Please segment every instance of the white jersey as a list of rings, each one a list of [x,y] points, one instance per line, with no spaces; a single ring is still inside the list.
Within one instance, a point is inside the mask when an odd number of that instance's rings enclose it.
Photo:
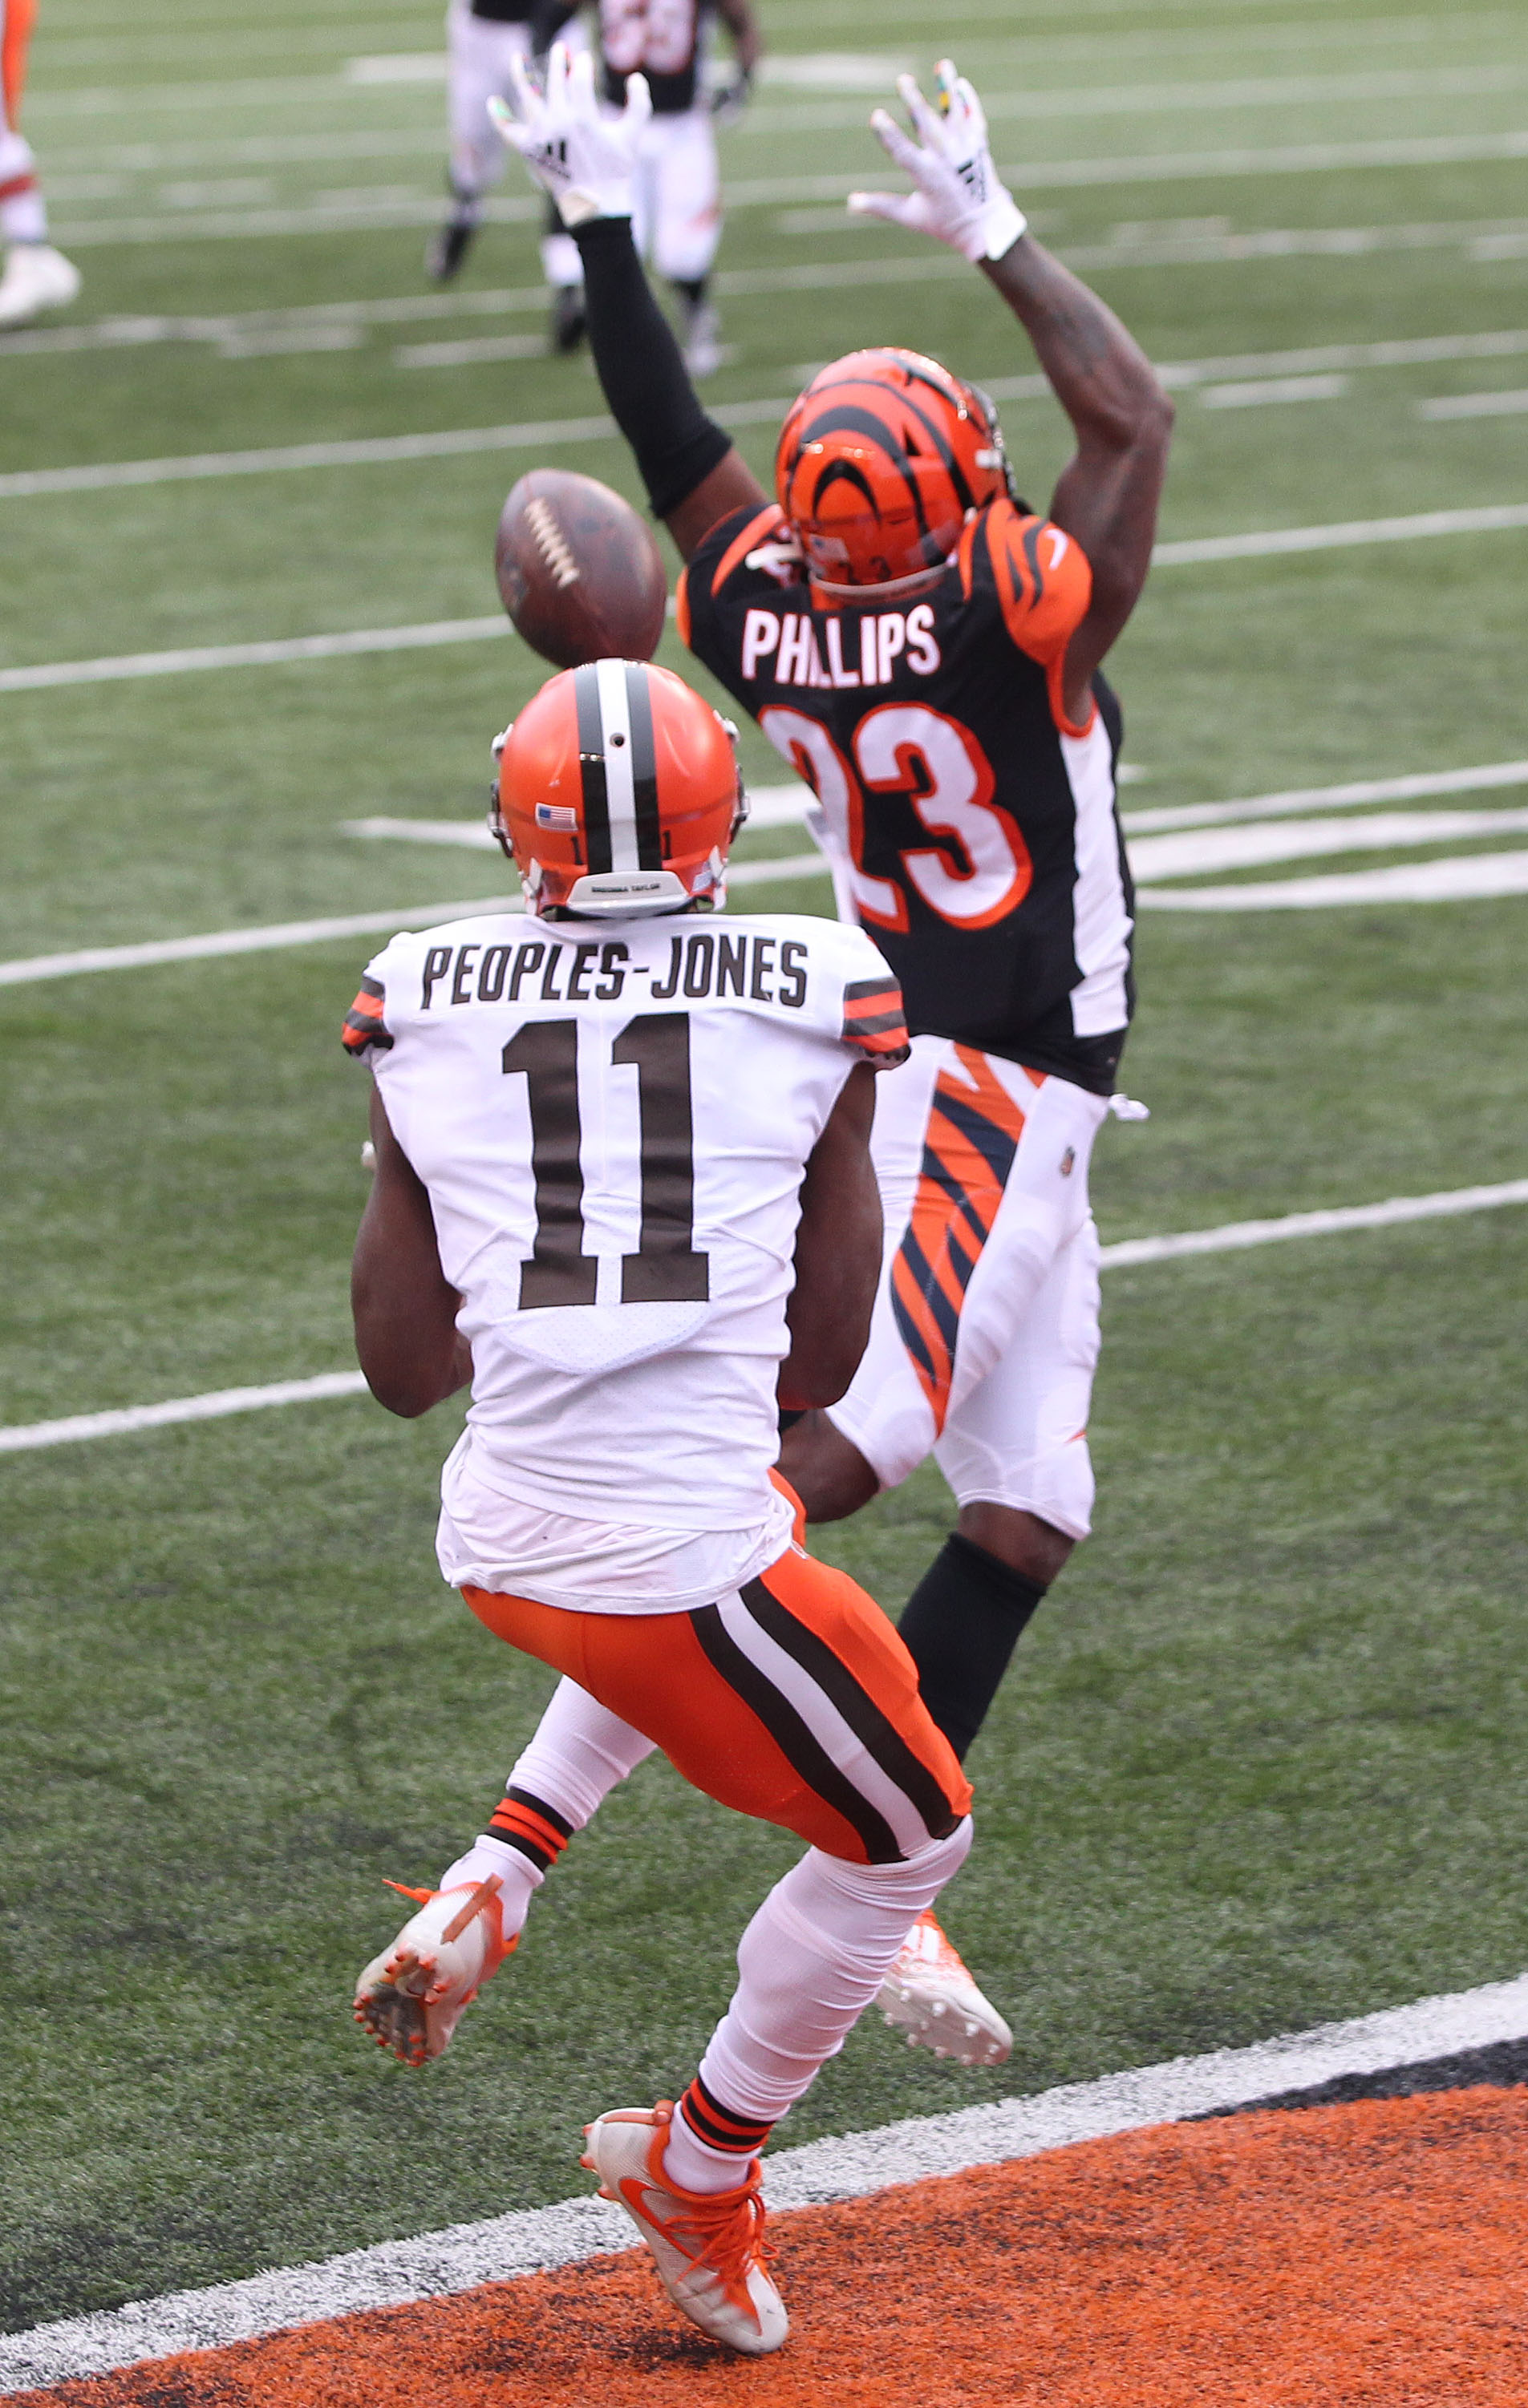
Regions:
[[[604,1524],[703,1533],[756,1526],[771,1503],[767,1475],[777,1455],[776,1372],[785,1354],[802,1171],[856,1060],[900,1061],[907,1045],[897,982],[863,931],[809,916],[552,923],[504,914],[397,936],[374,961],[347,1025],[346,1043],[369,1057],[395,1137],[429,1192],[443,1273],[463,1297],[457,1322],[474,1354],[468,1429],[474,1477],[529,1508]]]

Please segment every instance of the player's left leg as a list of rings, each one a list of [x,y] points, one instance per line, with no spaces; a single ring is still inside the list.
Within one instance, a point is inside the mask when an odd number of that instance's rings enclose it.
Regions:
[[[466,0],[452,0],[447,14],[450,212],[426,248],[425,269],[436,282],[449,281],[459,272],[481,223],[484,195],[504,172],[506,152],[487,113],[490,98],[508,96],[511,62],[529,54],[529,25],[478,17]]]
[[[710,296],[710,277],[721,236],[720,176],[712,116],[704,108],[653,120],[655,182],[653,244],[654,265],[674,290],[683,318],[685,361],[691,378],[707,378],[721,365],[720,321]]]
[[[590,2126],[588,2161],[636,2223],[671,2298],[706,2332],[746,2354],[763,2354],[786,2337],[786,2313],[761,2262],[758,2149],[876,1994],[913,1918],[932,1903],[970,1847],[969,1786],[919,1698],[914,1666],[885,1616],[851,1580],[792,1548],[757,1578],[704,1609],[664,1614],[577,1612],[465,1587],[467,1601],[490,1629],[577,1682],[626,1731],[644,1733],[693,1784],[733,1809],[775,1823],[807,1840],[810,1853],[767,1898],[739,1945],[739,1988],[678,2108],[619,2110]]]
[[[434,1892],[405,1892],[421,1899],[419,1911],[361,1973],[354,1998],[355,2021],[402,2061],[415,2066],[440,2055],[451,2042],[463,2013],[516,1945],[533,1898],[568,1846],[613,1789],[653,1752],[653,1744],[565,1677],[509,1775],[504,1795],[483,1832],[444,1870]]]
[[[5,269],[0,278],[0,329],[23,324],[46,308],[66,306],[77,297],[81,284],[78,268],[50,243],[47,214],[34,154],[16,126],[36,0],[0,0],[0,237],[6,248]]]

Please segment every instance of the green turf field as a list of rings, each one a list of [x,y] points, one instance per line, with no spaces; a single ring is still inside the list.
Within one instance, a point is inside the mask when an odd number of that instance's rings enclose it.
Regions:
[[[489,1640],[434,1575],[431,1496],[455,1412],[407,1427],[355,1400],[0,1459],[1,1945],[13,2063],[0,2183],[0,2322],[12,2326],[568,2195],[587,2114],[682,2083],[728,1990],[731,1942],[790,1846],[644,1768],[547,1886],[523,1953],[438,2068],[411,2076],[359,2042],[347,1985],[396,1919],[381,1877],[428,1880],[482,1818],[550,1683]],[[947,1919],[1018,2035],[1011,2066],[973,2079],[863,2027],[789,2126],[800,2139],[1260,2036],[1520,1971],[1526,1956],[1521,1515],[1528,1219],[1516,1211],[1109,1273],[1095,1425],[1099,1526],[1039,1622],[974,1756],[980,1838]],[[1030,372],[1025,343],[979,280],[837,214],[848,180],[878,181],[864,61],[928,64],[947,42],[985,92],[1018,196],[1163,362],[1238,361],[1182,390],[1166,539],[1528,501],[1522,412],[1435,418],[1419,404],[1528,386],[1528,345],[1469,357],[1464,338],[1528,330],[1528,218],[1507,137],[1528,124],[1528,21],[1518,11],[1226,0],[1011,8],[914,0],[761,0],[782,76],[726,139],[723,405],[789,396],[808,366],[862,339],[915,342],[985,381]],[[540,337],[535,211],[512,174],[459,288],[414,313],[443,150],[438,82],[357,79],[345,62],[438,50],[433,6],[45,0],[25,119],[86,292],[65,320],[0,342],[1,473],[589,416],[600,404],[584,362],[419,359],[424,348]],[[366,1081],[339,1053],[366,939],[0,988],[0,1422],[14,1424],[343,1368]],[[509,638],[386,656],[0,693],[0,958],[506,892],[486,855],[344,834],[358,815],[466,820],[482,807],[488,739],[542,673]],[[1523,897],[1442,904],[1142,917],[1142,1014],[1125,1074],[1154,1117],[1103,1140],[1096,1194],[1104,1240],[1523,1176]],[[1521,530],[1160,571],[1116,660],[1142,810],[1528,756]],[[616,444],[20,495],[5,489],[2,668],[489,614],[492,524],[508,481],[541,455],[637,489]],[[828,1546],[896,1610],[946,1525],[940,1484],[925,1472]],[[1451,356],[1343,367],[1344,389],[1224,404],[1221,385],[1301,375],[1261,355],[1428,340]],[[1052,406],[1016,398],[1002,411],[1025,488],[1043,500],[1065,447]],[[1505,847],[1507,835],[1321,859],[1321,872]],[[822,882],[746,893],[747,907],[828,909]],[[744,839],[747,857],[803,849],[783,830]],[[750,732],[750,773],[783,774]],[[762,471],[772,429],[739,437]],[[843,275],[786,292],[786,269]]]

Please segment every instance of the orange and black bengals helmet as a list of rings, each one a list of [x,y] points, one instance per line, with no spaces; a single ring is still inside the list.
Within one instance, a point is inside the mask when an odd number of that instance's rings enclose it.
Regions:
[[[546,682],[495,745],[499,778],[489,824],[523,875],[528,909],[598,918],[643,916],[724,901],[727,852],[747,811],[736,756],[736,731],[674,673],[649,664],[608,659],[563,671]]]
[[[823,368],[794,404],[782,429],[776,454],[776,486],[780,506],[800,542],[814,580],[829,590],[889,585],[926,576],[944,564],[971,510],[1010,490],[1008,465],[994,409],[983,394],[930,358],[898,348],[855,351]]]

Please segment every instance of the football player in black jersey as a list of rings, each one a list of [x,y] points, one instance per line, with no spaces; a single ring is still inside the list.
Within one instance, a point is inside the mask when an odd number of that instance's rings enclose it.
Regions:
[[[880,110],[871,123],[912,193],[853,195],[849,207],[942,239],[981,271],[1023,326],[1077,437],[1044,519],[1017,497],[991,404],[939,364],[904,350],[860,351],[824,368],[788,413],[778,446],[773,500],[696,397],[631,243],[631,164],[649,104],[641,78],[631,78],[624,119],[599,121],[590,79],[555,57],[544,96],[519,79],[517,120],[499,128],[555,201],[584,257],[591,346],[609,403],[684,559],[678,614],[685,639],[816,793],[814,828],[832,865],[841,912],[863,921],[901,979],[915,1042],[912,1060],[883,1082],[873,1139],[887,1249],[870,1348],[846,1398],[787,1429],[780,1463],[814,1523],[844,1517],[933,1453],[957,1496],[958,1526],[913,1594],[901,1623],[933,1717],[962,1755],[978,1730],[1020,1633],[1088,1525],[1094,1487],[1085,1434],[1098,1341],[1098,1241],[1087,1197],[1089,1150],[1110,1103],[1132,1010],[1132,893],[1114,797],[1120,718],[1101,666],[1145,586],[1170,438],[1173,407],[1145,356],[1111,310],[1034,240],[992,165],[980,101],[945,61],[931,102],[902,78],[913,138]],[[955,2042],[961,1969],[935,1927],[915,1932],[882,2001],[916,2039]],[[979,2035],[950,2052],[981,2062],[1005,2028],[984,2000]]]

